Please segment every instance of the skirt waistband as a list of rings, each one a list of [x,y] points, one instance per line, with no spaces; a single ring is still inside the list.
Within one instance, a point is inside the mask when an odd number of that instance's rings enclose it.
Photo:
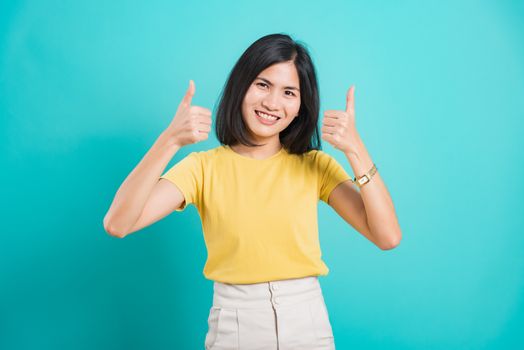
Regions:
[[[250,284],[231,284],[214,281],[214,285],[213,306],[224,308],[261,308],[278,305],[280,306],[291,305],[310,300],[322,295],[320,284],[318,280],[318,276],[308,276],[306,277],[281,280]]]

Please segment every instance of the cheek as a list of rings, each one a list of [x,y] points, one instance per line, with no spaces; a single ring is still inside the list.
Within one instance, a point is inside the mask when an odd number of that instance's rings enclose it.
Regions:
[[[300,108],[300,100],[296,101],[294,101],[289,103],[286,108],[289,114],[294,116],[297,115],[298,115]]]
[[[242,103],[242,110],[243,114],[248,113],[253,107],[253,99],[251,94],[246,94]]]
[[[260,98],[259,93],[255,90],[250,88],[247,92],[244,98],[244,104],[249,107],[251,105],[257,102]]]

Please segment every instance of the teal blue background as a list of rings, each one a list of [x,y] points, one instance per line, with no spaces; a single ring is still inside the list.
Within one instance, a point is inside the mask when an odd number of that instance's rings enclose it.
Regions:
[[[206,255],[198,213],[193,205],[123,239],[108,236],[101,222],[119,186],[170,122],[191,78],[197,86],[193,103],[213,110],[227,75],[242,52],[257,38],[282,31],[307,44],[318,70],[322,109],[344,109],[346,90],[355,83],[356,125],[393,198],[403,233],[401,245],[390,251],[380,250],[342,220],[327,204],[319,202],[319,226],[323,256],[331,271],[321,282],[338,349],[515,349],[524,346],[524,276],[523,187],[524,5],[516,1],[332,1],[307,3],[293,0],[242,3],[234,1],[183,2],[77,1],[3,1],[0,6],[0,84],[2,215],[0,250],[0,349],[202,349],[212,300],[212,283],[202,276]],[[206,150],[219,145],[213,132],[208,140],[183,148],[173,159],[170,166],[194,150]],[[351,166],[342,153],[323,141],[323,149],[337,159],[352,174]]]

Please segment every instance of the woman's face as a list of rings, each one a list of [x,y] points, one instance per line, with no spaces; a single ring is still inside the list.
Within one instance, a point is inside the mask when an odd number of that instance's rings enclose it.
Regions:
[[[276,137],[278,140],[278,134],[282,131],[297,117],[300,107],[300,90],[298,74],[294,63],[291,61],[274,64],[262,71],[254,80],[246,93],[242,105],[242,116],[247,127],[254,142],[263,142]],[[260,112],[268,114],[279,118],[264,119],[268,115],[260,114]]]

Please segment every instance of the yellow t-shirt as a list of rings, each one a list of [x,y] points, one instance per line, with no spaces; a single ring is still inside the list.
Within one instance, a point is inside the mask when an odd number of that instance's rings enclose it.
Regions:
[[[161,176],[175,184],[185,196],[185,204],[175,211],[182,211],[190,204],[194,204],[198,210],[202,223],[204,239],[207,248],[208,256],[203,272],[205,278],[223,283],[246,284],[309,276],[327,275],[329,269],[322,260],[318,235],[317,208],[319,199],[327,203],[330,192],[340,183],[350,179],[343,167],[330,155],[320,150],[313,150],[301,155],[290,154],[283,148],[276,154],[263,160],[255,159],[238,154],[225,144],[206,151],[191,152]]]

